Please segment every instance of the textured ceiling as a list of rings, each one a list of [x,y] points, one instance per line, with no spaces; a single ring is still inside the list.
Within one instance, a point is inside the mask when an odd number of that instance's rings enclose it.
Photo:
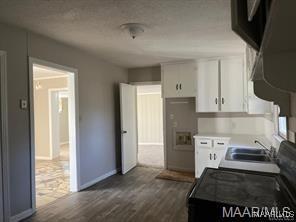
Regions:
[[[244,49],[244,43],[231,31],[230,0],[20,0],[0,0],[0,21],[16,25],[88,51],[121,66],[130,68],[134,67],[149,66],[168,61],[242,53]],[[119,25],[130,22],[144,23],[148,26],[144,34],[134,40],[125,32],[119,29]]]

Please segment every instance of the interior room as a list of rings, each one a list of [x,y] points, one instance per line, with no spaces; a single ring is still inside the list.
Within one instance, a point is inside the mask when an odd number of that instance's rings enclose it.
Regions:
[[[94,1],[90,0],[39,1],[33,0],[0,0],[0,176],[0,222],[104,221],[111,222],[142,222],[251,221],[295,221],[296,209],[296,62],[295,0],[111,0]]]
[[[34,116],[35,160],[35,174],[36,196],[36,207],[39,208],[48,204],[70,193],[70,168],[69,125],[68,92],[69,91],[68,80],[68,74],[62,71],[50,69],[49,67],[34,65],[33,67],[34,105]]]
[[[143,85],[141,86],[137,86],[137,116],[138,138],[138,164],[141,166],[149,166],[159,168],[164,168],[164,159],[163,126],[163,102],[161,96],[161,85]]]

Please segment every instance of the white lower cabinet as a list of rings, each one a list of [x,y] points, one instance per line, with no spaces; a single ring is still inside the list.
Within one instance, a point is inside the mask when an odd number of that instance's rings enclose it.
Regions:
[[[217,168],[218,168],[220,162],[222,158],[224,158],[229,143],[229,139],[221,138],[221,139],[199,138],[195,138],[195,177],[198,178],[200,177],[203,171],[206,167]]]

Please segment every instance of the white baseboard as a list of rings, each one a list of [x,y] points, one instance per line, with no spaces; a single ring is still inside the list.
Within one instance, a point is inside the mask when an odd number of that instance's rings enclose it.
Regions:
[[[161,143],[140,143],[137,145],[158,145],[162,146],[165,144]]]
[[[40,160],[52,160],[52,158],[51,157],[41,156],[35,156],[35,159]]]
[[[35,213],[35,211],[31,208],[29,209],[24,211],[16,215],[10,217],[9,221],[12,222],[18,222],[24,219],[29,217]]]
[[[69,144],[69,141],[64,141],[66,142],[60,142],[61,147],[63,145]]]
[[[119,171],[120,170],[117,169],[113,170],[99,177],[97,177],[97,178],[82,185],[81,185],[79,190],[82,190],[87,188],[107,178],[118,173]]]

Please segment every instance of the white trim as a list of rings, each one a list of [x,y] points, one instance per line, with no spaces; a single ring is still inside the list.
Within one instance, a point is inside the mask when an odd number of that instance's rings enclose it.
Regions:
[[[70,138],[70,142],[73,146],[70,146],[70,170],[71,174],[70,181],[70,191],[75,192],[79,191],[80,179],[80,168],[79,131],[79,106],[78,83],[78,70],[73,68],[68,67],[54,63],[30,57],[29,58],[29,81],[30,89],[29,87],[30,99],[30,129],[31,151],[31,190],[32,208],[34,213],[36,209],[36,198],[35,175],[35,159],[34,122],[34,106],[33,102],[34,100],[33,69],[33,65],[39,65],[52,68],[50,69],[62,70],[68,72],[69,76],[69,80],[68,84],[70,98],[74,100],[69,107],[69,118],[75,120],[69,123],[69,127],[71,135]]]
[[[53,79],[62,78],[66,78],[69,76],[67,75],[54,75],[52,76],[48,76],[40,77],[36,77],[32,78],[35,80],[33,81],[44,80]]]
[[[35,156],[35,159],[38,160],[52,160],[52,157],[44,156]]]
[[[61,147],[63,145],[69,144],[69,141],[64,141],[66,142],[60,142]]]
[[[24,211],[16,215],[10,217],[9,221],[12,222],[18,222],[24,219],[29,217],[34,214],[35,210],[31,208],[29,209]]]
[[[0,156],[2,159],[0,162],[0,168],[1,166],[2,167],[2,172],[0,175],[1,176],[2,174],[2,178],[6,178],[7,179],[2,181],[3,197],[3,213],[4,221],[8,221],[10,216],[10,183],[8,178],[9,178],[9,156],[8,133],[8,112],[7,89],[7,57],[6,52],[2,51],[0,51],[0,60],[1,66],[0,75],[1,93],[0,91],[1,101],[1,133],[2,133],[1,137],[2,139],[1,143],[2,151],[2,157]],[[1,161],[2,162],[2,166],[1,165]]]
[[[138,143],[138,145],[159,145],[164,146],[164,143],[157,143],[159,142],[151,143],[140,143],[142,142]]]
[[[138,82],[129,82],[130,85],[142,86],[147,85],[161,85],[162,81],[161,83],[161,79],[160,81],[152,81]]]
[[[149,92],[145,93],[137,93],[137,96],[146,95],[161,95],[161,92]]]
[[[97,183],[111,176],[117,174],[120,170],[118,169],[114,169],[116,170],[113,170],[103,175],[98,177],[95,179],[84,184],[80,186],[80,190],[83,190],[91,186],[92,186]]]
[[[68,99],[69,97],[68,89],[65,91],[63,91],[59,92],[59,96],[60,98],[64,98]]]
[[[198,60],[196,59],[185,59],[176,61],[171,62],[173,61],[169,62],[164,62],[160,63],[160,66],[166,65],[177,64],[181,64],[194,63]]]
[[[274,133],[273,137],[277,142],[281,143],[281,142],[285,141],[285,139],[279,135],[275,134]]]

